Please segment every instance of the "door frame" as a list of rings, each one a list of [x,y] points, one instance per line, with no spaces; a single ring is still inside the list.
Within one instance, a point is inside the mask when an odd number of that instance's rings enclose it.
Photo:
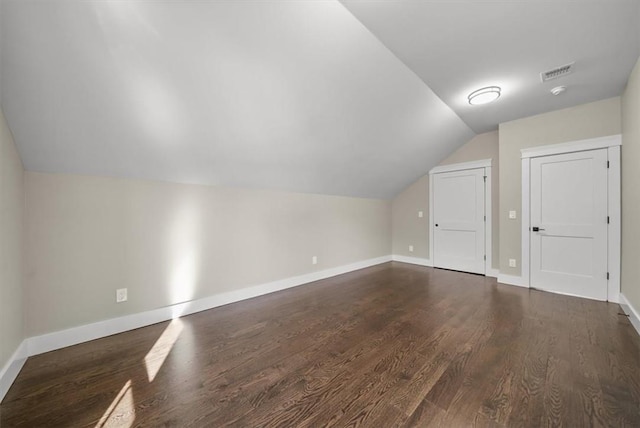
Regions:
[[[492,184],[491,180],[492,176],[492,158],[474,161],[437,166],[429,170],[429,255],[432,266],[434,259],[434,235],[435,233],[433,189],[433,174],[484,168],[484,173],[486,177],[485,184],[485,214],[486,218],[485,225],[485,258],[484,275],[487,276],[497,277],[497,270],[492,269],[492,199],[491,190]]]
[[[530,159],[537,157],[601,149],[607,149],[609,166],[607,175],[608,179],[607,187],[608,211],[610,222],[607,231],[608,253],[608,268],[609,278],[607,282],[607,301],[619,303],[620,287],[621,216],[621,189],[620,158],[621,134],[557,144],[547,145],[521,149],[522,175],[522,188],[521,235],[522,246],[521,253],[522,285],[530,288]]]

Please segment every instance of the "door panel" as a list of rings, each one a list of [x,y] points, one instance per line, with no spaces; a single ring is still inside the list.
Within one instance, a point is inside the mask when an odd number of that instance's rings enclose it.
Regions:
[[[585,263],[585,260],[590,260],[593,250],[593,243],[591,239],[581,237],[553,236],[540,235],[540,269],[545,272],[564,273],[574,275],[592,276],[593,272],[591,263]]]
[[[602,300],[607,300],[607,167],[607,151],[604,149],[535,158],[531,159],[531,227],[538,227],[539,231],[531,230],[531,286],[538,289]]]
[[[485,198],[484,177],[484,168],[433,174],[434,231],[433,244],[434,252],[432,259],[434,266],[444,268],[468,272],[485,274],[484,255],[485,241],[484,202]]]

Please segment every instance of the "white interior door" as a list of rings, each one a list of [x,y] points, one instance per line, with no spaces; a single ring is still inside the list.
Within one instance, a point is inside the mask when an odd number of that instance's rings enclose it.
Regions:
[[[485,168],[457,171],[432,174],[433,186],[433,249],[432,262],[435,267],[485,274]]]
[[[607,149],[596,150],[541,157],[531,159],[530,241],[531,287],[549,291],[607,301]]]

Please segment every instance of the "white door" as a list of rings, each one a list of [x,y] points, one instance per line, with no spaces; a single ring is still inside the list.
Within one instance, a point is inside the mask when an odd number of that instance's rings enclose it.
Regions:
[[[531,287],[543,290],[607,301],[607,149],[582,152],[540,157],[531,159],[530,242]]]
[[[433,174],[433,219],[434,227],[432,263],[436,267],[475,273],[485,274],[485,172],[484,168],[466,170]]]

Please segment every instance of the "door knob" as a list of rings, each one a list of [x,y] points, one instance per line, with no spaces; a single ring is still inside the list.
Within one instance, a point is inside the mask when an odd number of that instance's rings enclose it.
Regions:
[[[546,230],[538,227],[532,227],[532,231],[536,232],[541,231],[543,231]]]

